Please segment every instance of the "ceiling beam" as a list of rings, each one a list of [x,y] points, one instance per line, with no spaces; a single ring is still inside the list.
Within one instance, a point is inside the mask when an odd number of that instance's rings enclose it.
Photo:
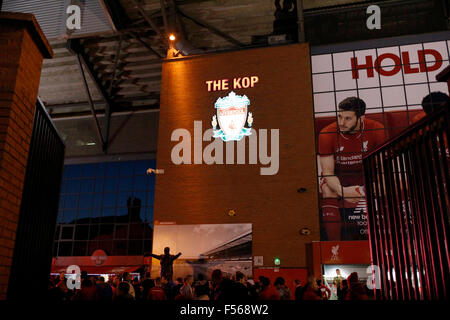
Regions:
[[[93,101],[91,96],[83,67],[82,58],[80,54],[81,53],[77,53],[77,60],[80,72],[82,76],[83,82],[85,89],[90,105],[90,111],[93,118],[98,136],[98,138],[102,146],[105,145],[105,141],[104,141],[100,126],[97,118],[95,109]]]
[[[164,27],[166,35],[168,35],[171,31],[169,27],[167,14],[166,11],[166,7],[165,0],[160,0],[161,6],[161,11],[163,19]]]
[[[107,9],[117,31],[119,31],[127,28],[131,23],[131,19],[127,16],[126,12],[120,2],[121,1],[113,0],[99,0],[102,5],[103,6]]]
[[[162,34],[159,28],[153,20],[147,15],[142,6],[137,0],[132,0],[138,10],[140,14],[147,22],[152,29],[156,32],[157,36],[160,40],[164,47],[168,47],[167,40],[167,36]]]
[[[121,36],[118,42],[118,43],[115,56],[114,59],[114,64],[112,74],[112,78],[110,81],[109,89],[108,92],[108,96],[111,97],[112,96],[112,92],[116,79],[116,73],[118,65],[121,50],[122,42],[122,36]]]
[[[169,4],[170,13],[181,37],[182,39],[187,40],[187,35],[186,30],[180,16],[177,5],[174,0],[166,0],[170,3]]]
[[[120,107],[121,110],[131,107],[135,103],[139,103],[140,101],[151,100],[159,100],[159,92],[153,92],[143,96],[131,97],[122,97],[118,96],[115,100],[116,107]],[[54,104],[50,104],[44,103],[47,109],[78,108],[85,108],[89,106],[90,101],[85,101],[81,102],[71,103]],[[102,109],[107,104],[102,100],[96,100],[92,102],[98,107]]]
[[[104,87],[100,78],[95,71],[94,63],[91,63],[90,59],[84,47],[81,43],[80,39],[69,39],[67,43],[68,50],[76,54],[80,54],[83,63],[87,70],[89,75],[93,81],[98,91],[101,95],[105,102],[111,106],[113,106],[113,102],[111,98],[108,94],[106,88]]]
[[[107,117],[105,117],[105,126],[107,135],[105,135],[104,140],[102,137],[102,149],[105,154],[107,153],[109,144],[108,144],[111,113],[113,109],[114,104],[105,87],[104,87],[100,78],[95,71],[94,65],[90,61],[85,49],[81,43],[81,39],[71,39],[67,41],[67,46],[68,50],[76,54],[79,61],[79,66],[84,65],[89,75],[93,81],[98,91],[106,103],[106,108],[105,108]],[[91,105],[92,109],[94,107],[93,103],[90,98]]]
[[[239,47],[243,47],[246,45],[229,35],[223,32],[202,20],[198,18],[195,18],[185,12],[178,7],[177,6],[177,11],[184,17],[193,22],[201,27],[208,29],[211,32],[223,38],[233,44]]]
[[[132,107],[124,109],[122,111],[114,113],[114,117],[119,116],[123,114],[134,113],[157,112],[159,112],[159,103],[150,106],[140,107]],[[62,118],[66,119],[80,117],[84,117],[88,118],[92,117],[91,112],[87,111],[81,111],[77,112],[73,112],[57,113],[50,114],[52,119],[62,119]],[[101,110],[97,112],[97,117],[105,117],[105,110]]]
[[[161,54],[151,47],[152,46],[140,38],[140,36],[135,34],[136,33],[131,32],[127,34],[129,35],[138,41],[151,52],[155,55],[162,59],[163,57]]]
[[[90,102],[88,101],[86,102],[81,102],[69,103],[53,104],[48,104],[46,103],[45,105],[47,109],[51,109],[70,108],[84,108],[89,105]],[[97,101],[93,101],[94,105],[98,105],[96,106],[103,105],[104,107],[105,103],[103,100],[95,100]]]

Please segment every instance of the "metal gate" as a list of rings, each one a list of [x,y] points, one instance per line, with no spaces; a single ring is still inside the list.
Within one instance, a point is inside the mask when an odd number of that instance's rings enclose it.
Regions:
[[[57,220],[58,206],[64,160],[65,146],[42,103],[38,98],[35,110],[33,128],[27,165],[14,251],[10,274],[7,298],[16,300],[24,299],[24,293],[31,293],[34,298],[46,296],[48,285],[48,279],[51,268],[53,239]]]
[[[378,299],[389,300],[430,300],[445,299],[449,297],[450,283],[450,262],[448,240],[450,234],[449,225],[449,129],[449,110],[443,110],[424,118],[401,134],[387,142],[381,147],[365,156],[363,160],[367,191],[369,233],[372,258],[375,274],[379,281],[375,292]]]

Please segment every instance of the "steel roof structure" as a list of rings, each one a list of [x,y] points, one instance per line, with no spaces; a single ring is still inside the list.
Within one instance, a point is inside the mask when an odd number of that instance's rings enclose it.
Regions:
[[[54,1],[41,1],[3,0],[3,10],[20,10],[34,13],[43,30],[47,30],[47,36],[55,53],[54,58],[44,61],[39,91],[39,95],[57,126],[69,147],[66,157],[111,153],[111,138],[114,134],[113,128],[121,128],[129,115],[139,113],[146,114],[152,126],[152,134],[156,137],[161,83],[161,63],[167,56],[169,45],[168,34],[173,33],[177,35],[176,46],[181,54],[195,54],[305,41],[316,45],[446,30],[450,30],[448,2],[444,0],[382,0],[378,1],[344,0],[174,0],[82,0],[72,1],[60,0],[65,4],[78,3],[82,9],[82,29],[73,31],[65,28],[63,23],[69,15],[54,6]],[[374,31],[365,28],[366,8],[371,4],[378,4],[383,10],[383,29]],[[87,144],[92,145],[95,140],[98,147],[86,149]],[[283,38],[271,38],[284,33],[288,36]],[[121,152],[118,146],[115,152]]]

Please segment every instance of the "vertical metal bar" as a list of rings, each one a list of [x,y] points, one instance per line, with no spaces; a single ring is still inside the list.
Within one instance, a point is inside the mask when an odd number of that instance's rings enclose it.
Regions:
[[[306,40],[306,38],[304,26],[305,26],[304,21],[304,15],[303,4],[303,0],[297,0],[297,4],[298,32],[298,42],[300,43],[304,43]]]
[[[400,145],[397,145],[396,156],[393,163],[393,166],[395,174],[394,186],[396,186],[395,193],[396,191],[397,206],[398,210],[396,218],[397,218],[397,225],[398,235],[401,242],[401,250],[399,250],[399,260],[401,268],[401,274],[403,286],[403,290],[404,294],[403,299],[406,300],[406,299],[411,300],[411,288],[409,283],[408,272],[408,265],[407,257],[408,247],[405,238],[406,211],[406,206],[404,198],[402,197],[401,186],[401,180],[402,174],[399,169],[399,164],[401,157]]]
[[[448,268],[445,262],[445,257],[443,256],[446,246],[446,235],[445,228],[440,217],[446,208],[445,203],[445,196],[443,189],[440,159],[439,152],[445,153],[445,150],[438,150],[436,139],[438,135],[438,128],[440,119],[436,119],[433,124],[430,125],[431,128],[429,136],[432,154],[428,153],[427,161],[430,172],[428,179],[433,182],[434,186],[430,186],[432,195],[434,209],[432,217],[428,217],[429,223],[433,225],[434,229],[431,234],[436,245],[431,247],[435,261],[435,268],[437,284],[438,299],[445,297],[447,295],[445,285],[445,279],[448,278]]]
[[[106,105],[105,116],[105,137],[104,142],[102,145],[102,149],[105,154],[109,153],[108,152],[109,142],[110,124],[111,120],[111,107],[108,102]],[[120,54],[121,50],[121,47],[123,39],[122,34],[119,38],[118,47],[117,45],[116,53],[112,75],[112,77],[109,88],[108,96],[111,98],[116,78],[116,73]]]
[[[401,248],[399,258],[401,269],[402,280],[404,293],[403,300],[411,300],[411,296],[410,277],[408,277],[408,263],[407,258],[408,254],[408,248],[407,244],[405,240],[405,225],[407,220],[406,215],[407,210],[406,207],[405,200],[401,191],[401,182],[402,174],[399,169],[399,162],[401,161],[401,157],[400,144],[397,145],[396,154],[393,162],[393,166],[395,174],[394,184],[395,188],[397,203],[397,226],[399,234],[399,238],[401,242]]]
[[[450,178],[449,174],[450,170],[449,164],[450,166],[449,160],[450,156],[449,151],[449,144],[448,142],[450,137],[449,134],[449,121],[448,117],[450,116],[450,112],[443,115],[442,124],[442,130],[440,130],[438,134],[441,153],[441,159],[443,166],[443,184],[446,190],[447,190],[446,194],[447,194],[446,200],[447,208],[449,208],[448,201],[448,192],[450,184]]]
[[[423,192],[421,169],[421,165],[417,158],[420,154],[418,155],[420,143],[419,140],[421,136],[417,135],[413,147],[412,155],[413,167],[415,172],[414,179],[414,185],[416,188],[416,195],[415,204],[418,209],[416,217],[417,227],[417,232],[420,248],[420,255],[422,259],[422,271],[421,276],[423,279],[422,286],[423,284],[423,291],[424,299],[431,300],[431,285],[429,279],[429,260],[427,254],[426,247],[425,232],[422,219],[425,214],[423,199],[425,199]]]
[[[380,254],[381,258],[382,278],[383,296],[385,300],[390,300],[389,289],[389,283],[387,277],[388,270],[385,269],[388,264],[387,257],[386,251],[387,252],[384,241],[385,230],[383,224],[382,206],[383,206],[382,200],[381,189],[381,184],[382,182],[378,179],[378,175],[382,173],[382,169],[379,160],[379,155],[378,153],[374,155],[374,161],[375,169],[374,180],[376,189],[377,207],[377,226],[379,235],[378,240],[379,240]]]
[[[407,143],[404,139],[402,146],[401,153],[399,156],[398,169],[400,173],[399,188],[398,192],[401,193],[403,214],[402,218],[403,220],[403,228],[404,232],[402,234],[405,253],[405,272],[408,283],[408,294],[410,300],[419,300],[417,277],[415,271],[417,268],[413,253],[414,247],[414,241],[412,232],[410,229],[412,218],[411,195],[409,194],[408,173],[406,170],[407,152],[406,147]]]
[[[170,33],[169,28],[167,16],[166,9],[165,0],[160,0],[161,6],[161,10],[163,19],[164,27],[166,34],[166,35]]]
[[[402,298],[401,285],[402,287],[401,278],[399,282],[399,278],[398,257],[398,253],[397,228],[395,221],[395,201],[393,197],[393,192],[392,183],[393,175],[391,163],[392,159],[392,153],[390,148],[386,148],[384,158],[384,174],[386,183],[387,213],[387,219],[389,231],[389,241],[391,249],[392,261],[392,270],[395,276],[394,282],[395,286],[395,300],[401,300]]]
[[[406,216],[405,219],[406,220],[405,227],[405,236],[407,240],[408,246],[408,252],[409,264],[412,269],[412,273],[408,267],[408,270],[410,287],[414,294],[414,300],[418,300],[420,296],[419,293],[419,287],[415,271],[417,268],[417,264],[414,258],[413,251],[411,251],[415,249],[413,234],[410,230],[410,224],[412,223],[413,215],[410,209],[412,209],[411,204],[412,198],[408,191],[410,187],[407,178],[408,173],[406,170],[406,164],[407,148],[402,150],[400,165],[399,169],[402,173],[401,186],[401,190],[403,191],[403,195],[405,211]]]
[[[386,195],[385,184],[385,176],[384,178],[385,171],[383,163],[383,159],[384,155],[381,152],[376,155],[378,162],[379,171],[378,172],[379,179],[378,180],[379,182],[378,187],[379,185],[380,197],[381,201],[379,210],[380,214],[381,225],[382,231],[382,240],[385,259],[385,265],[382,267],[387,268],[387,272],[384,273],[389,276],[386,283],[386,295],[389,299],[393,299],[393,293],[392,289],[393,287],[392,283],[391,268],[391,248],[390,248],[387,236],[388,236],[389,229],[386,224],[387,217],[386,216],[386,203],[385,199]]]
[[[373,172],[375,168],[374,162],[374,158],[371,157],[363,160],[363,167],[365,172],[364,179],[364,183],[366,191],[367,211],[367,216],[369,239],[372,261],[372,269],[374,265],[379,268],[380,263],[378,242],[377,229],[377,218],[376,220],[377,213],[374,194],[376,193],[373,187],[374,183]],[[380,298],[378,293],[380,288],[377,288],[379,275],[378,268],[373,275],[375,282],[373,290],[375,299],[379,299]]]
[[[102,135],[99,123],[96,114],[93,101],[90,93],[87,81],[85,75],[81,60],[80,54],[78,52],[77,55],[77,59],[80,72],[81,73],[85,89],[86,92],[89,100],[91,112],[92,115],[95,123],[98,136],[102,146],[104,145],[104,141]]]
[[[389,249],[390,272],[391,282],[391,294],[394,300],[398,300],[399,298],[398,285],[396,261],[396,257],[395,253],[397,245],[393,236],[395,232],[394,225],[392,221],[392,215],[391,211],[392,201],[392,193],[390,184],[391,174],[390,170],[389,161],[388,149],[387,148],[382,151],[383,159],[383,170],[385,197],[385,219],[387,227],[387,234],[386,238]]]
[[[170,31],[175,31],[179,34],[180,38],[186,40],[187,38],[186,28],[184,26],[179,14],[180,10],[174,0],[168,0],[170,14],[169,15],[168,22]]]
[[[432,180],[436,176],[433,169],[429,162],[430,153],[429,146],[430,146],[429,142],[431,135],[429,128],[424,128],[424,133],[422,136],[420,147],[421,147],[422,155],[420,158],[422,169],[423,169],[422,184],[424,192],[424,199],[429,199],[428,204],[425,208],[426,216],[423,216],[424,221],[423,225],[425,229],[426,239],[427,243],[426,250],[429,258],[431,273],[430,275],[433,283],[432,287],[435,299],[439,297],[438,285],[440,282],[438,278],[437,268],[436,264],[437,264],[434,247],[436,245],[433,241],[433,235],[434,231],[430,228],[434,229],[433,218],[436,208],[436,198],[435,193],[433,190],[435,186]]]
[[[424,265],[424,272],[423,276],[425,280],[424,287],[424,291],[427,295],[426,299],[433,299],[432,284],[430,280],[432,271],[431,270],[431,262],[428,253],[428,236],[426,226],[427,206],[423,203],[423,199],[427,199],[425,194],[423,182],[424,182],[423,173],[424,168],[421,159],[422,155],[421,148],[423,138],[421,134],[419,134],[414,144],[413,157],[414,169],[417,174],[415,177],[415,184],[418,189],[416,203],[419,209],[419,214],[417,217],[421,249]]]
[[[450,156],[447,154],[449,149],[448,140],[448,124],[444,120],[443,126],[438,135],[439,139],[440,160],[442,167],[442,178],[439,174],[441,180],[439,182],[441,186],[440,191],[442,209],[439,216],[440,224],[442,225],[443,233],[443,254],[442,261],[444,272],[444,278],[443,285],[445,289],[445,299],[447,299],[449,295],[448,293],[450,289],[450,257],[448,245],[448,241],[450,237],[450,228],[449,224],[450,222],[448,217],[450,205],[449,204],[449,188],[450,184],[449,177],[449,162]],[[443,130],[446,130],[446,135],[443,135]]]
[[[176,20],[177,22],[177,15],[180,9],[177,7],[174,0],[168,0],[169,8],[168,23],[171,29],[169,30],[174,33],[175,25],[177,25]]]
[[[403,227],[404,223],[404,207],[401,194],[399,180],[400,173],[398,168],[399,154],[399,146],[397,142],[392,148],[392,155],[391,166],[393,175],[392,179],[393,197],[395,203],[394,212],[394,220],[396,233],[397,251],[397,259],[400,270],[399,278],[400,278],[402,297],[403,300],[410,299],[410,288],[405,276],[407,267],[406,254],[406,247],[405,245]]]
[[[408,146],[407,153],[408,157],[405,163],[406,167],[406,171],[408,175],[410,198],[411,208],[413,212],[412,217],[412,228],[414,240],[414,251],[416,258],[417,264],[417,268],[418,276],[417,274],[418,288],[421,300],[425,299],[424,292],[424,283],[425,263],[424,258],[422,254],[422,246],[421,235],[419,227],[419,221],[421,213],[420,209],[418,205],[419,201],[419,193],[417,189],[418,185],[416,183],[416,179],[417,174],[416,167],[414,164],[414,150],[415,146],[413,141]]]

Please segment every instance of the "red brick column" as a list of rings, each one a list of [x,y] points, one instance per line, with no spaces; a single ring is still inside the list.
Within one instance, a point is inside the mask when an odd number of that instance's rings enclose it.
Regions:
[[[34,111],[37,97],[43,58],[51,58],[53,54],[52,50],[33,15],[18,13],[0,12],[0,300],[6,299],[11,264],[20,209],[30,141],[32,131]]]

